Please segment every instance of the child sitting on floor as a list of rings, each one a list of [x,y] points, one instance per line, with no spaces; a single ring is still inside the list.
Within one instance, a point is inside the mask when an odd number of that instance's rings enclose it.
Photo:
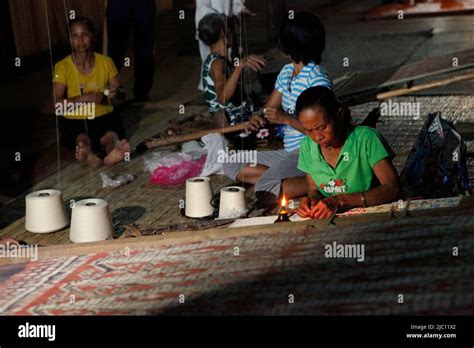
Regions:
[[[204,62],[202,70],[203,92],[211,114],[215,115],[214,120],[217,126],[233,125],[247,120],[252,112],[249,103],[242,98],[239,86],[239,82],[243,68],[250,68],[255,71],[261,70],[264,66],[266,62],[263,58],[255,55],[251,55],[240,59],[239,64],[233,65],[228,58],[228,50],[232,45],[232,38],[229,27],[227,28],[226,16],[222,14],[212,13],[203,17],[198,26],[198,35],[200,40],[210,47],[210,54]]]
[[[54,70],[54,105],[56,115],[59,119],[59,127],[61,135],[61,143],[67,147],[76,149],[76,159],[92,167],[98,167],[103,164],[112,165],[123,160],[126,153],[130,152],[129,142],[125,139],[125,134],[120,116],[114,112],[114,108],[111,103],[112,98],[124,99],[126,95],[124,90],[120,88],[120,82],[118,78],[118,72],[112,60],[108,57],[94,52],[93,47],[96,32],[91,20],[85,17],[77,17],[68,23],[68,30],[71,42],[72,54],[57,63]]]

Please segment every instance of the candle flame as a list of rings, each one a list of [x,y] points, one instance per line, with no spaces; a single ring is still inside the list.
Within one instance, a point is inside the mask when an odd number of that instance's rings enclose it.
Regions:
[[[281,200],[281,203],[280,204],[283,209],[287,204],[287,200],[285,195],[284,194]]]

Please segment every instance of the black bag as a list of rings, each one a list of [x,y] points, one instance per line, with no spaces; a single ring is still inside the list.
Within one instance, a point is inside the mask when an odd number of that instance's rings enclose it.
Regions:
[[[447,197],[466,192],[470,186],[466,162],[467,147],[452,123],[443,119],[440,112],[436,112],[428,115],[428,119],[423,126],[413,147],[401,174],[401,185],[403,194],[405,198],[421,196],[424,198],[436,198]]]

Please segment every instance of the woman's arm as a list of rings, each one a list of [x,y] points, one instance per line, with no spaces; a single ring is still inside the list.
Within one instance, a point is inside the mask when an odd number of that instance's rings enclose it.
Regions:
[[[225,72],[225,61],[222,59],[216,59],[212,64],[210,72],[214,82],[218,99],[220,103],[225,105],[232,98],[236,91],[242,70],[244,68],[248,67],[256,71],[261,70],[266,62],[260,56],[251,55],[241,59],[239,64],[235,66],[231,74],[226,81]]]
[[[225,61],[222,59],[216,59],[212,64],[210,72],[212,78],[214,82],[215,87],[218,99],[220,103],[225,105],[232,97],[236,91],[242,69],[241,65],[236,66],[233,70],[230,76],[226,80],[225,73]]]
[[[56,107],[56,103],[62,103],[62,101],[68,98],[65,98],[66,94],[66,86],[55,82],[54,84],[53,82],[53,86],[52,105],[54,110]]]
[[[121,88],[121,83],[117,74],[117,76],[112,77],[109,81],[109,94],[108,98],[111,99],[115,98],[119,100],[123,100],[125,99],[127,94],[125,89]]]
[[[275,89],[274,89],[267,102],[265,106],[265,119],[272,123],[276,124],[285,125],[289,125],[294,128],[303,133],[304,133],[304,129],[300,123],[296,118],[291,115],[284,112],[281,107],[282,103],[282,93]]]
[[[89,102],[98,104],[103,103],[104,99],[104,95],[101,93],[88,93],[81,95],[69,98],[66,97],[67,86],[56,82],[53,85],[53,96],[52,101],[53,105],[53,109],[56,109],[56,103],[62,103],[65,101],[69,103],[74,103]]]
[[[400,195],[400,191],[398,181],[398,176],[396,170],[391,161],[387,159],[383,159],[376,164],[373,168],[374,173],[380,182],[380,186],[377,187],[364,192],[362,197],[361,193],[349,194],[342,194],[340,205],[343,207],[355,207],[374,206],[391,202],[399,199]],[[364,201],[363,196],[365,197],[365,204]]]
[[[397,200],[399,197],[400,193],[397,173],[392,163],[387,159],[383,159],[374,166],[373,170],[381,185],[377,188],[371,189],[363,193],[345,194],[341,194],[336,196],[332,196],[321,200],[311,209],[311,217],[314,219],[329,218],[334,212],[336,208],[353,208],[358,207],[373,206],[391,202]]]
[[[246,9],[248,11],[245,6],[245,0],[234,0],[233,5],[233,15],[238,16],[243,12],[244,12],[244,14]]]
[[[282,103],[282,93],[280,92],[276,89],[274,89],[268,99],[264,107],[264,108],[268,108],[281,109]]]

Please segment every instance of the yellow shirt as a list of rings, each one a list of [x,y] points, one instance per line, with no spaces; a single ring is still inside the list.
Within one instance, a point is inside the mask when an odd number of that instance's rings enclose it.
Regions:
[[[109,80],[119,74],[111,58],[94,52],[95,60],[95,67],[90,75],[85,75],[78,71],[72,60],[72,56],[70,55],[60,61],[55,65],[53,82],[59,83],[67,87],[67,98],[71,98],[85,94],[95,92],[102,93],[108,86]],[[73,112],[67,112],[68,108],[64,109],[64,117],[70,119],[82,119],[91,118],[90,110],[94,108],[94,118],[113,112],[113,106],[109,105],[96,104],[91,107],[91,105],[84,106],[84,108],[75,107]]]

